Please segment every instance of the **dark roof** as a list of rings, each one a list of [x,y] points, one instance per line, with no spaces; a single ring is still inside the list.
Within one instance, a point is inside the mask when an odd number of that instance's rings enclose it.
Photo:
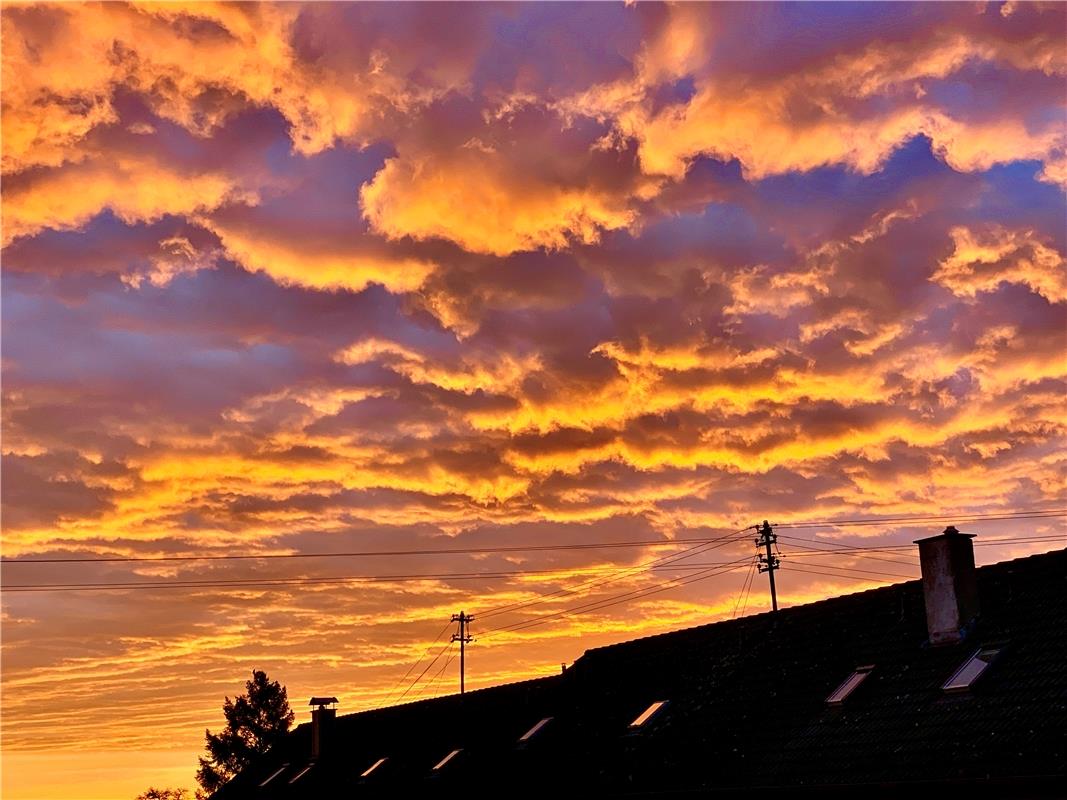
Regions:
[[[847,795],[859,788],[896,795],[908,785],[962,784],[974,791],[994,791],[1005,783],[1036,795],[1056,792],[1067,760],[1067,550],[979,568],[980,618],[962,644],[934,647],[928,645],[921,583],[913,581],[755,616],[697,627],[590,650],[562,675],[336,718],[324,737],[329,747],[311,770],[293,783],[288,782],[310,762],[310,728],[306,723],[217,794],[221,798],[310,797],[342,792],[353,797],[399,796],[430,790],[481,796],[595,795],[783,792],[823,794],[831,789]],[[982,645],[1003,644],[1001,655],[969,692],[945,693],[941,685]],[[825,699],[860,665],[875,665],[869,676],[841,705],[830,706]],[[639,730],[628,725],[655,700],[670,703]],[[519,746],[518,738],[545,716],[554,718],[528,742]],[[463,750],[437,773],[431,768],[452,750]],[[383,756],[388,760],[365,780],[358,776]],[[284,763],[290,766],[264,788],[258,785]]]

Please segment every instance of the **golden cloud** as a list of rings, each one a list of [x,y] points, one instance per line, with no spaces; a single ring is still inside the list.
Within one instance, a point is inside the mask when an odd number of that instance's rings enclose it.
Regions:
[[[468,251],[500,256],[542,248],[563,249],[574,243],[591,244],[598,241],[602,231],[628,227],[636,217],[624,198],[611,191],[579,186],[569,187],[552,184],[536,174],[517,175],[514,167],[496,154],[467,147],[447,157],[401,157],[388,159],[382,169],[359,191],[365,217],[376,231],[392,239],[411,237],[415,239],[440,238],[455,242]]]
[[[34,234],[43,229],[70,229],[79,227],[107,208],[125,222],[153,221],[167,214],[190,214],[216,208],[226,202],[254,203],[257,197],[252,191],[238,186],[230,176],[220,172],[183,173],[148,157],[120,157],[111,159],[94,159],[55,168],[34,176],[34,180],[5,187],[3,207],[3,241],[5,245],[16,237]]]
[[[76,4],[48,7],[46,26],[20,25],[21,6],[8,6],[3,17],[3,97],[4,173],[41,165],[55,165],[80,158],[78,143],[96,126],[118,121],[113,101],[118,86],[141,92],[157,114],[205,137],[233,112],[244,107],[274,107],[290,125],[293,146],[299,153],[316,154],[341,139],[360,140],[381,106],[409,109],[437,97],[453,84],[414,87],[405,75],[395,74],[388,59],[369,57],[364,70],[333,69],[300,59],[292,46],[292,28],[302,9],[298,4],[229,5],[222,3],[108,3],[96,5]],[[201,25],[201,36],[189,35],[194,24]],[[449,76],[433,73],[439,84]]]
[[[892,152],[913,135],[929,135],[937,151],[956,169],[971,171],[1014,160],[1036,158],[1052,163],[1061,161],[1067,141],[1060,119],[1038,126],[1026,126],[1014,118],[981,123],[960,120],[924,100],[923,82],[946,78],[970,62],[983,61],[1058,76],[1067,73],[1067,56],[1058,37],[1041,32],[1019,43],[993,35],[936,30],[921,41],[904,44],[875,44],[796,73],[756,80],[715,74],[698,78],[696,94],[688,102],[654,111],[648,99],[660,80],[694,73],[707,49],[694,48],[707,34],[708,23],[677,14],[665,28],[661,40],[647,45],[635,62],[634,77],[592,87],[554,104],[564,116],[584,115],[614,122],[618,135],[638,142],[642,170],[651,175],[682,179],[691,160],[700,155],[739,160],[746,175],[752,179],[840,164],[867,174],[879,169]],[[887,109],[870,112],[861,101],[880,95],[891,98]],[[1061,170],[1054,166],[1045,170],[1047,180],[1059,180]]]
[[[263,272],[281,285],[296,285],[315,289],[361,291],[372,283],[380,284],[391,291],[404,292],[416,290],[436,268],[432,262],[414,258],[394,257],[378,248],[339,243],[331,244],[328,240],[311,238],[294,241],[277,235],[268,228],[258,228],[254,232],[243,227],[202,217],[199,222],[220,236],[226,255],[250,271]]]
[[[1055,304],[1067,301],[1067,262],[1061,254],[1032,231],[1022,230],[1012,231],[998,225],[991,225],[977,230],[961,226],[953,228],[950,232],[954,246],[954,252],[941,262],[931,279],[949,289],[956,295],[973,298],[980,292],[994,291],[1003,283],[1023,284]]]
[[[540,358],[535,355],[522,358],[503,353],[482,354],[470,353],[451,365],[446,359],[429,357],[396,342],[377,338],[369,338],[351,345],[336,355],[337,360],[352,365],[381,360],[416,384],[427,384],[441,389],[468,394],[479,391],[514,391],[527,375],[541,368]]]

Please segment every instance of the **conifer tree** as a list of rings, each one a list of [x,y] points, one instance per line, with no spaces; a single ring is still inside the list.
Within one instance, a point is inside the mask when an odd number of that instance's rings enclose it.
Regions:
[[[246,684],[246,693],[237,697],[232,701],[226,696],[223,708],[227,726],[217,734],[205,730],[207,757],[200,757],[196,780],[201,788],[197,793],[197,798],[206,798],[251,762],[254,758],[270,749],[290,728],[295,717],[288,703],[286,688],[276,681],[270,681],[265,672],[256,669]]]

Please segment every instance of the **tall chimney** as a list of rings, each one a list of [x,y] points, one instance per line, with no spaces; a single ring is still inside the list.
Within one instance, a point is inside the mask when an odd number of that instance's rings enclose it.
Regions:
[[[316,760],[321,757],[330,737],[330,730],[336,717],[336,709],[327,707],[338,702],[335,697],[312,697],[308,704],[316,707],[311,711],[312,719],[311,727],[312,739],[311,759]]]
[[[977,616],[979,609],[975,566],[971,534],[962,534],[953,526],[948,526],[941,535],[918,540],[923,589],[930,644],[936,645],[957,643],[964,637],[966,628]]]

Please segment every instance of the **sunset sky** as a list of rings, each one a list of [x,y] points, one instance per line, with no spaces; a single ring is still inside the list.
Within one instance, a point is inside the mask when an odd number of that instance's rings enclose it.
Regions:
[[[747,613],[767,610],[766,575],[751,575],[752,536],[726,537],[667,569],[618,571],[681,552],[671,539],[714,539],[755,524],[1064,508],[1067,238],[1067,4],[321,4],[2,5],[3,557],[40,559],[475,549],[476,553],[4,565],[3,569],[3,797],[14,800],[130,798],[151,784],[191,787],[205,727],[220,728],[222,697],[239,693],[254,667],[285,683],[301,722],[311,694],[337,695],[342,713],[393,701],[411,664],[446,647],[450,614],[472,612],[469,687],[553,673],[591,646],[731,617],[751,577]],[[948,520],[782,530],[779,593],[785,606],[919,576],[911,548],[864,555],[789,553],[833,546],[908,545]],[[958,522],[976,538],[979,564],[1064,546],[1062,517]],[[211,581],[186,588],[14,592],[16,585]],[[404,700],[457,688],[448,651]],[[627,601],[493,635],[488,630],[630,593]],[[444,573],[467,576],[341,583],[323,578]],[[296,578],[311,582],[242,587],[217,581]],[[638,593],[686,577],[704,577],[665,592]],[[609,542],[629,547],[522,550]],[[539,601],[489,617],[487,609]]]

